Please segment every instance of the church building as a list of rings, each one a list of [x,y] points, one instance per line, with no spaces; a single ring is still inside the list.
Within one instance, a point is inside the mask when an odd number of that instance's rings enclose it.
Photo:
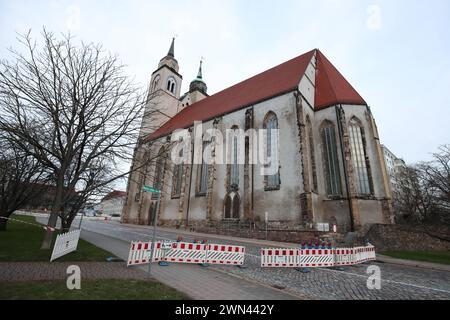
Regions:
[[[262,226],[266,218],[273,227],[289,230],[316,230],[324,225],[335,226],[339,232],[351,231],[375,223],[392,223],[392,210],[390,185],[376,124],[368,104],[319,49],[312,50],[212,95],[208,95],[201,62],[196,78],[190,83],[189,91],[181,95],[182,78],[174,52],[174,42],[151,76],[147,106],[156,106],[161,113],[148,119],[144,113],[140,140],[137,145],[127,189],[127,199],[122,214],[122,223],[151,224],[156,216],[159,225],[178,227],[214,226],[226,222],[242,222]],[[201,121],[203,131],[214,127],[225,134],[225,130],[278,129],[278,148],[266,152],[277,152],[279,164],[277,172],[271,175],[260,175],[261,164],[249,162],[250,145],[248,136],[242,141],[231,141],[230,150],[240,144],[245,151],[244,164],[196,163],[174,164],[168,155],[173,133],[177,129],[189,129],[193,135],[195,121]],[[162,191],[159,208],[156,213],[157,194],[143,192],[143,186],[151,186]],[[210,139],[200,141],[204,146],[214,142]]]

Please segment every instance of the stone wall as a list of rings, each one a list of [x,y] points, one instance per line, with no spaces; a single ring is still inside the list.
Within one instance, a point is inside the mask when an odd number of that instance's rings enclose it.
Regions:
[[[429,227],[425,230],[422,226],[390,225],[375,224],[366,231],[364,237],[368,239],[375,247],[378,252],[396,250],[417,250],[421,251],[434,250],[450,250],[450,241],[445,241],[438,238],[445,238],[450,239],[450,228],[440,227]]]
[[[300,244],[303,242],[319,242],[326,241],[325,237],[326,233],[322,232],[312,231],[282,230],[268,230],[267,235],[267,240]],[[245,238],[265,240],[266,238],[266,234],[265,230],[247,229],[221,229],[205,227],[194,228],[195,232],[215,234]]]

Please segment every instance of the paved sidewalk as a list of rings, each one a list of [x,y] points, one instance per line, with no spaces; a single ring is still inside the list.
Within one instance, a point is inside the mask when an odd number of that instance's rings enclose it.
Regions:
[[[428,269],[446,271],[450,272],[450,265],[420,261],[412,260],[400,259],[387,256],[379,254],[376,254],[377,260],[386,263],[401,265],[412,267],[424,268]]]
[[[211,269],[192,264],[171,264],[167,267],[162,267],[157,264],[152,264],[152,276],[157,280],[188,295],[194,299],[205,300],[279,300],[308,299],[309,297],[305,295],[295,295],[264,285],[238,277]],[[90,242],[101,248],[105,249],[119,257],[126,260],[128,256],[129,246],[129,242],[107,236],[93,232],[83,230],[81,236],[85,240]],[[148,270],[148,265],[130,267],[133,269]]]
[[[0,281],[23,281],[46,280],[58,280],[67,278],[67,268],[71,265],[76,265],[80,267],[82,279],[146,279],[147,274],[141,270],[135,269],[127,269],[124,262],[42,262],[0,262]]]

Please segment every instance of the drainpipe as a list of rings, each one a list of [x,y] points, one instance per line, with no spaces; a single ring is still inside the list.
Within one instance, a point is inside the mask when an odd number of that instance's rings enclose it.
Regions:
[[[349,208],[350,222],[350,228],[353,233],[354,229],[354,218],[352,204],[350,196],[349,185],[348,181],[347,166],[344,151],[343,140],[342,142],[343,130],[342,125],[340,119],[339,109],[342,110],[342,105],[339,105],[339,107],[336,105],[335,107],[339,139],[340,142],[341,156],[343,160],[344,176],[344,178]]]

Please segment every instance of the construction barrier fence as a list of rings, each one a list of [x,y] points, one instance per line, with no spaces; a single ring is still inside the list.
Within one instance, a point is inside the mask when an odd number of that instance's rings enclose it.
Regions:
[[[348,248],[320,248],[296,249],[274,248],[267,248],[261,249],[261,267],[327,267],[351,265],[362,263],[368,261],[376,260],[375,249],[372,245],[367,246]]]
[[[245,247],[241,246],[213,244],[205,244],[181,242],[169,242],[157,241],[155,247],[152,262],[158,262],[163,261],[177,263],[213,264],[236,265],[243,265],[245,256]],[[132,241],[126,266],[144,264],[149,264],[152,247],[152,242],[146,242]]]

